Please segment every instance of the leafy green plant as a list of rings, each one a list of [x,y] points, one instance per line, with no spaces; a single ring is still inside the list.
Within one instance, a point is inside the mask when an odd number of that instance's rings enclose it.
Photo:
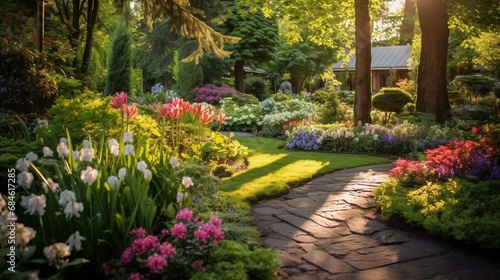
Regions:
[[[382,88],[379,92],[372,97],[372,103],[373,107],[384,112],[385,112],[384,123],[388,122],[392,113],[398,113],[402,112],[404,106],[408,103],[412,102],[412,98],[409,94],[398,88]]]
[[[263,100],[271,96],[271,86],[269,81],[263,77],[261,76],[254,75],[250,75],[246,77],[245,76],[244,85],[245,93],[250,94],[258,98],[258,100]]]
[[[334,90],[318,90],[313,93],[311,97],[316,96],[315,98],[318,107],[315,111],[315,115],[314,119],[318,122],[322,124],[334,123],[335,122],[345,120],[348,109],[348,106],[344,104],[339,100],[337,92]]]
[[[450,238],[467,244],[495,250],[500,248],[500,243],[497,237],[500,227],[497,221],[500,217],[497,210],[500,205],[500,193],[497,186],[500,182],[497,180],[474,182],[464,179],[451,179],[445,182],[428,183],[410,188],[403,187],[399,180],[393,179],[381,185],[374,191],[375,199],[382,209],[382,218],[387,219],[393,215],[401,215],[409,222],[424,227],[432,233],[446,238]]]

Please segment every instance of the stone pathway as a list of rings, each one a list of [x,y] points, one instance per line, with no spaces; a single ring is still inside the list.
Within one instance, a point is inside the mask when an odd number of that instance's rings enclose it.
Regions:
[[[500,268],[477,257],[468,255],[432,241],[416,237],[396,229],[388,227],[377,221],[376,207],[372,192],[378,185],[388,179],[387,172],[393,167],[392,163],[369,166],[339,171],[317,178],[302,186],[291,190],[288,194],[279,198],[262,202],[253,206],[252,210],[256,224],[263,234],[263,242],[266,247],[279,250],[282,267],[279,273],[282,279],[338,279],[354,280],[437,279],[500,279]]]

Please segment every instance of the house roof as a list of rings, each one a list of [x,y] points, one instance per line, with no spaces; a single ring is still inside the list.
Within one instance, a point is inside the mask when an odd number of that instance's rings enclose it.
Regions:
[[[412,46],[388,46],[386,47],[372,47],[372,70],[388,70],[393,69],[397,70],[402,69],[409,69],[408,62]],[[347,70],[354,71],[355,69],[355,65],[356,59],[354,54],[347,65]],[[339,61],[333,65],[333,71],[344,71],[346,70],[343,66],[343,61]]]

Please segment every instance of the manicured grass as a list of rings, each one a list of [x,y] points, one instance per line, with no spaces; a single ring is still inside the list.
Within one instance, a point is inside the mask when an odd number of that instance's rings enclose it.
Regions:
[[[376,156],[353,154],[337,154],[321,152],[307,151],[292,151],[282,147],[285,145],[285,141],[261,137],[237,137],[238,141],[249,148],[249,165],[247,169],[240,172],[236,173],[231,177],[223,180],[221,190],[230,197],[236,198],[248,202],[254,202],[260,199],[274,197],[286,193],[291,187],[299,185],[315,177],[338,170],[366,165],[391,162],[392,161],[384,157]]]

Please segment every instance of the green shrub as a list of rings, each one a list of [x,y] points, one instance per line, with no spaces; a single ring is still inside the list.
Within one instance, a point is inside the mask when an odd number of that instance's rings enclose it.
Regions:
[[[490,78],[478,75],[466,75],[462,76],[457,76],[452,82],[456,89],[460,90],[465,95],[469,96],[470,104],[477,104],[480,98],[488,95],[493,89],[495,85],[495,80]]]
[[[40,130],[40,134],[49,139],[54,138],[55,143],[59,143],[58,138],[66,136],[66,128],[70,131],[75,142],[79,143],[90,136],[93,139],[100,139],[104,132],[107,137],[119,139],[122,127],[120,111],[110,107],[110,98],[105,99],[99,94],[88,91],[72,99],[62,97],[56,100],[56,104],[49,110],[48,114],[51,121],[48,126]],[[140,113],[137,117],[130,120],[129,129],[132,132],[140,130],[142,135],[148,138],[154,135],[159,135],[157,122],[151,117]]]
[[[493,92],[496,97],[500,99],[500,84],[499,86],[495,86],[493,89]]]
[[[35,55],[25,52],[14,52],[0,51],[0,108],[2,108],[16,111],[18,113],[45,113],[53,102],[55,94],[57,91],[57,86],[54,80],[49,74],[48,70],[44,68],[38,68],[35,64]]]
[[[132,94],[132,47],[131,49],[132,39],[125,22],[122,22],[116,30],[113,38],[110,58],[108,64],[108,71],[105,92],[106,95],[113,95],[117,92],[126,92]]]
[[[386,113],[384,120],[386,123],[390,118],[391,112],[398,113],[402,112],[404,106],[408,103],[413,101],[410,95],[404,91],[398,88],[382,88],[378,93],[374,95],[372,99],[372,103],[373,107],[377,109]]]
[[[489,119],[490,115],[488,110],[477,107],[468,106],[466,107],[462,107],[453,109],[452,111],[452,115],[457,118],[461,120],[468,120],[485,121]]]
[[[315,112],[315,116],[314,118],[318,123],[325,124],[333,123],[338,121],[342,121],[346,118],[346,113],[348,109],[346,105],[340,102],[340,101],[335,90],[329,90],[331,91],[323,90],[319,90],[313,93],[312,98],[316,100],[318,107]]]
[[[500,249],[500,239],[498,234],[500,230],[500,211],[500,191],[498,187],[500,181],[495,180],[475,182],[464,179],[449,180],[445,182],[431,183],[413,188],[405,188],[398,180],[393,179],[381,185],[374,191],[375,199],[382,209],[382,219],[387,219],[393,215],[399,215],[405,218],[408,222],[423,227],[433,234],[452,239],[471,245],[478,246],[487,249]]]
[[[201,66],[196,64],[193,62],[186,62],[184,63],[180,63],[179,68],[177,83],[173,87],[174,91],[182,98],[186,100],[191,101],[195,99],[191,91],[196,87],[202,86],[203,78],[203,72]]]
[[[339,91],[338,94],[339,100],[344,103],[350,105],[354,104],[354,98],[355,94],[354,91],[349,91],[345,90],[343,91]]]
[[[255,75],[250,75],[246,77],[245,78],[244,85],[245,93],[253,95],[259,99],[259,100],[263,100],[271,96],[271,87],[270,82],[263,77]]]
[[[277,258],[277,253],[269,249],[259,248],[253,248],[251,249],[247,246],[231,241],[223,240],[217,248],[220,250],[216,256],[213,264],[207,265],[207,272],[195,274],[192,279],[200,280],[209,279],[252,279],[267,280],[278,279],[278,270],[281,265]]]

